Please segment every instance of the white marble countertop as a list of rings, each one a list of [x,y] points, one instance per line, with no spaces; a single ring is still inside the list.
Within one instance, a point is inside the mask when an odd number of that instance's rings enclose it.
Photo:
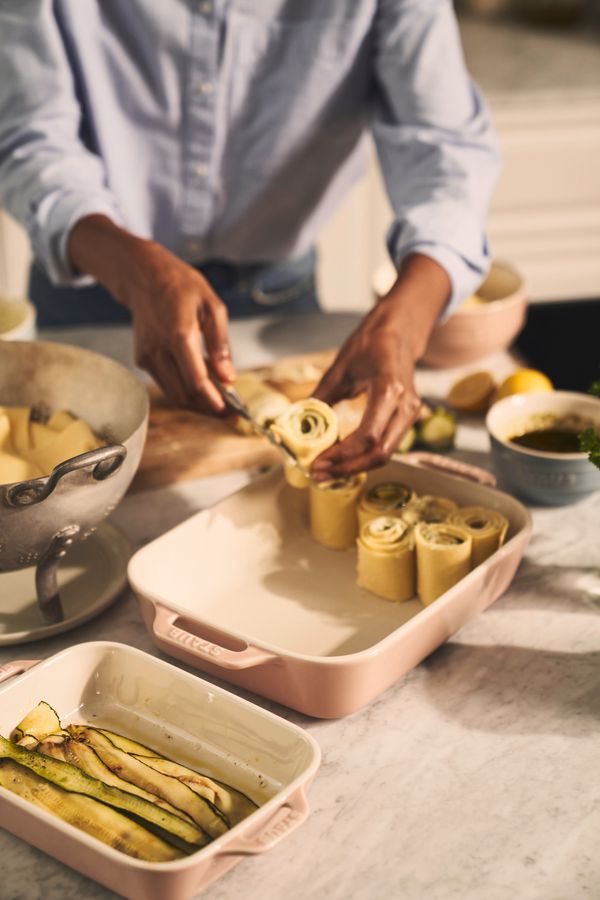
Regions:
[[[263,857],[244,861],[202,895],[213,900],[266,900],[326,897],[333,900],[583,900],[600,897],[600,738],[598,726],[600,714],[600,493],[570,508],[533,509],[534,535],[513,585],[501,599],[371,705],[341,721],[315,721],[257,698],[251,698],[308,729],[322,747],[323,761],[309,795],[311,814],[306,824]],[[0,835],[1,900],[107,900],[114,895],[2,831]],[[138,546],[245,483],[250,476],[240,472],[125,498],[113,519]],[[48,641],[1,650],[0,664],[14,658],[46,657],[73,643],[99,639],[118,640],[155,653],[132,596],[128,593],[94,622]],[[280,352],[300,351],[310,339],[307,327],[258,322],[233,325],[233,340],[240,364],[261,364]],[[125,359],[130,349],[127,330],[58,332],[56,339],[75,340]],[[480,422],[460,427],[457,456],[489,466],[487,439]],[[456,373],[419,373],[419,385],[424,394],[442,394]],[[319,349],[351,327],[351,318],[335,316],[310,346]],[[499,372],[514,364],[504,356],[488,362]]]

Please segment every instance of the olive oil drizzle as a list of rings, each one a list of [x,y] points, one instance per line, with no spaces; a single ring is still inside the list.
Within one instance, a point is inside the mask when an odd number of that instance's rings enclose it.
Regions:
[[[530,431],[523,434],[512,437],[510,442],[529,449],[557,453],[575,453],[580,452],[578,434],[574,431],[557,428],[545,428]]]

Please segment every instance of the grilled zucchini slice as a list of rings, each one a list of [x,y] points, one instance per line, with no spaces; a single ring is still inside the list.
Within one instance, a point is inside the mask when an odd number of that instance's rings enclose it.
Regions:
[[[189,786],[192,790],[211,801],[220,811],[226,815],[232,827],[247,817],[259,807],[249,796],[223,782],[174,762],[160,754],[156,750],[132,740],[120,734],[104,729],[97,729],[117,747],[127,752],[156,770],[176,778]]]
[[[37,752],[66,762],[78,768],[87,774],[100,780],[105,784],[118,788],[141,797],[193,824],[195,824],[187,814],[173,806],[159,797],[122,778],[105,765],[93,748],[88,745],[68,737],[60,743],[49,741],[42,742],[36,747]]]
[[[63,733],[59,717],[53,708],[45,701],[41,701],[34,709],[30,711],[14,729],[10,736],[11,740],[31,749],[40,741],[44,740],[50,735],[57,733]]]
[[[246,818],[257,809],[258,805],[243,793],[231,787],[162,757],[137,757],[144,761],[147,765],[159,772],[172,776],[188,786],[191,790],[205,797],[207,792],[213,793],[215,805],[226,815],[232,827]]]
[[[153,769],[140,759],[116,747],[108,737],[97,729],[81,725],[68,725],[68,731],[72,737],[93,747],[100,759],[114,772],[124,779],[160,797],[185,813],[213,839],[222,835],[229,829],[229,822],[213,803],[193,791],[188,786],[177,779]]]
[[[116,810],[90,797],[70,792],[8,758],[0,759],[0,785],[8,790],[127,855],[149,862],[165,862],[183,858],[184,852]]]
[[[40,777],[72,793],[84,795],[135,817],[151,830],[160,829],[161,835],[166,837],[173,836],[177,841],[198,847],[206,845],[210,839],[204,830],[142,798],[108,785],[64,761],[52,758],[17,745],[0,736],[0,759],[8,759],[28,769]]]

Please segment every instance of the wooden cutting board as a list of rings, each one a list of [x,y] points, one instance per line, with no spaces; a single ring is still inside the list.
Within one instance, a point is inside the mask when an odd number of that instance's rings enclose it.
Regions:
[[[172,406],[156,388],[150,388],[151,400],[148,435],[142,459],[132,486],[133,492],[232,471],[269,465],[280,461],[280,454],[262,437],[237,433],[232,421],[212,418],[193,411]],[[334,358],[334,350],[319,353],[289,357],[276,364],[311,364],[323,373]],[[354,429],[360,417],[361,403],[346,402],[340,406],[341,426],[344,433],[348,433]],[[303,386],[293,385],[296,393],[304,387],[303,396],[309,396],[314,387],[314,381]]]

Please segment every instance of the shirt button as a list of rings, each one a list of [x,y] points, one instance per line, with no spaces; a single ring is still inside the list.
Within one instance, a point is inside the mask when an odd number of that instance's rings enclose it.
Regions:
[[[207,0],[202,0],[198,5],[199,12],[205,15],[211,15],[213,8],[213,4]]]
[[[186,242],[186,248],[189,255],[193,256],[199,254],[201,249],[201,245],[199,241],[194,240],[190,240]]]
[[[206,178],[208,174],[208,166],[204,164],[197,164],[194,168],[194,172],[198,177],[202,178]]]
[[[200,82],[197,86],[197,90],[200,94],[207,95],[212,94],[214,87],[211,82]]]

